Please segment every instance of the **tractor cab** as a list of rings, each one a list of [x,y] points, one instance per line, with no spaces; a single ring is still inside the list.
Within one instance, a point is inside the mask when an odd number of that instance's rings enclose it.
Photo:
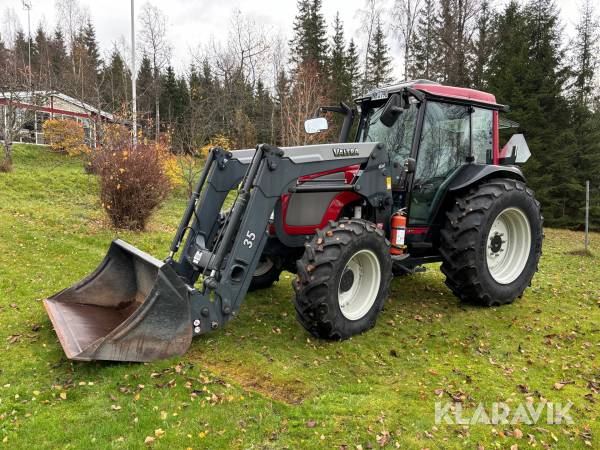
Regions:
[[[482,167],[501,163],[514,164],[516,158],[509,151],[517,149],[510,144],[500,152],[499,147],[499,112],[508,109],[496,102],[494,95],[472,89],[446,86],[427,80],[416,80],[374,90],[357,99],[358,125],[353,139],[346,133],[351,127],[344,123],[340,137],[340,142],[351,140],[358,142],[377,142],[383,145],[389,155],[392,175],[391,184],[395,210],[403,209],[407,215],[409,234],[413,228],[420,232],[440,224],[439,207],[449,188],[464,171],[467,164]],[[524,156],[518,163],[530,155],[523,138],[518,143],[526,148],[518,152]],[[327,125],[320,121],[318,127],[306,127],[309,132],[325,129]],[[323,108],[324,111],[338,111],[333,108]],[[346,119],[353,118],[353,114],[346,114]]]

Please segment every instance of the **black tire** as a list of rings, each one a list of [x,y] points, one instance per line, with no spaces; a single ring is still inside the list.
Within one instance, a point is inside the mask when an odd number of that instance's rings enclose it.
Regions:
[[[266,259],[271,260],[273,264],[267,271],[258,274],[254,273],[248,290],[251,291],[268,288],[272,286],[274,282],[278,281],[281,273],[283,269],[281,259],[275,256],[263,253],[260,258],[259,266],[257,266],[257,271],[262,272],[259,267],[261,263],[264,263]],[[217,229],[212,239],[212,243],[211,250],[216,244],[221,230],[225,224],[228,216],[230,214],[230,210],[225,211],[220,213],[217,220],[218,222]]]
[[[441,269],[446,277],[446,284],[456,296],[463,301],[484,306],[496,306],[511,303],[522,294],[529,285],[537,269],[542,250],[543,230],[543,219],[540,213],[540,203],[535,199],[533,191],[521,181],[501,178],[485,181],[455,198],[455,203],[446,214],[446,223],[441,233],[440,252],[443,260]],[[530,243],[529,254],[522,270],[513,282],[499,283],[491,273],[487,260],[487,252],[501,252],[498,248],[492,250],[492,240],[488,240],[493,223],[508,209],[515,209],[524,215],[528,221],[530,233]],[[500,238],[500,245],[506,242]]]
[[[315,337],[340,340],[364,332],[373,327],[387,297],[392,276],[389,249],[384,233],[372,223],[359,219],[344,219],[338,222],[332,222],[317,233],[309,243],[305,245],[305,253],[297,263],[298,275],[292,284],[295,291],[295,306],[299,322]],[[378,262],[380,278],[377,294],[370,309],[359,318],[351,320],[344,315],[340,306],[338,295],[342,276],[350,259],[363,250],[368,250],[369,257]]]
[[[259,266],[258,266],[254,273],[249,287],[249,291],[269,288],[278,280],[282,270],[281,263],[276,257],[263,253],[260,258]],[[270,264],[269,270],[261,270],[260,264]]]

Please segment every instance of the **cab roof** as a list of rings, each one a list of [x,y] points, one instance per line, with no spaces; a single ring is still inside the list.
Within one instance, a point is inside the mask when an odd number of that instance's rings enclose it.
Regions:
[[[395,85],[375,89],[367,93],[363,96],[357,99],[358,102],[387,99],[392,94],[400,91],[407,87],[421,91],[431,96],[455,99],[476,103],[483,103],[499,109],[504,109],[504,106],[496,103],[495,95],[481,91],[467,88],[447,86],[428,80],[419,79],[417,80],[405,81]]]

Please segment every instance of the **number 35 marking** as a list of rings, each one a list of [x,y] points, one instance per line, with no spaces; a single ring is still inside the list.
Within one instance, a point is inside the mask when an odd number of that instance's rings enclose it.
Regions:
[[[255,233],[250,232],[250,230],[248,230],[246,234],[247,239],[244,239],[244,240],[243,244],[249,248],[252,248],[253,244],[253,240],[254,241],[256,237]]]

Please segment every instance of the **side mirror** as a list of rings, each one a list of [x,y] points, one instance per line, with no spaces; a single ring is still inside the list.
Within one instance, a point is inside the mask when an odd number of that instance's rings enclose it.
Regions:
[[[310,134],[314,134],[328,129],[327,119],[323,117],[309,119],[304,122],[304,126],[306,133]]]
[[[531,155],[531,153],[523,134],[514,134],[505,145],[500,152],[501,158],[504,158],[506,163],[511,164],[520,163],[524,163],[528,160]],[[511,153],[509,155],[509,148]]]
[[[404,98],[399,94],[394,94],[390,96],[390,97],[384,108],[379,120],[388,128],[393,126],[406,107],[406,103]]]
[[[416,169],[416,160],[413,158],[411,158],[410,157],[405,160],[404,165],[404,170],[407,174],[414,173]]]

